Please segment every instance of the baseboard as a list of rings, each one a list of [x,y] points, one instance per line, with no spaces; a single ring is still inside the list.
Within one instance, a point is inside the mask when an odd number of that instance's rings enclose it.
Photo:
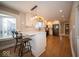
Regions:
[[[38,57],[47,49],[44,49],[38,53],[37,52],[37,51],[32,49],[32,52],[33,56]]]

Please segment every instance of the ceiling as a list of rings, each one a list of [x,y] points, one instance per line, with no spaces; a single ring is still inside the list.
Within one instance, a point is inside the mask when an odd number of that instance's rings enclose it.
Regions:
[[[9,7],[19,11],[21,12],[25,12],[23,13],[28,12],[29,12],[31,8],[35,6],[36,4],[38,6],[34,11],[39,15],[44,17],[45,19],[50,20],[60,20],[65,21],[69,19],[70,13],[71,12],[72,2],[70,1],[15,1],[17,2],[13,1],[6,1],[8,2],[5,1],[1,2],[1,3]]]

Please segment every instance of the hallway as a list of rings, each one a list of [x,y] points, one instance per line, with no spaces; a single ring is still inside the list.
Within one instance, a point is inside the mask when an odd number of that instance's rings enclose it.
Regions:
[[[71,57],[72,56],[71,52],[70,43],[68,37],[61,37],[64,39],[60,40],[59,37],[48,36],[47,39],[47,46],[46,51],[40,56],[43,57]]]

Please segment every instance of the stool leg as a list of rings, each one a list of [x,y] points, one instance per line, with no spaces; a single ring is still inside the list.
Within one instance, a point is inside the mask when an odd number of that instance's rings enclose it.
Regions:
[[[23,49],[24,47],[23,42],[20,46],[19,50],[19,54],[18,54],[21,58],[23,55]]]
[[[28,42],[29,44],[29,50],[31,53],[31,57],[32,55],[31,47],[32,47],[30,43],[30,41]]]
[[[24,44],[22,42],[21,51],[21,56],[23,56],[23,54]]]
[[[29,48],[30,52],[31,50],[31,46],[29,41],[30,50]]]
[[[26,46],[26,42],[24,42],[25,47]]]
[[[14,54],[16,51],[17,45],[17,41],[14,48]]]
[[[30,46],[31,55],[32,57],[32,49],[31,51],[32,46]]]
[[[18,56],[21,56],[21,44],[20,44]]]

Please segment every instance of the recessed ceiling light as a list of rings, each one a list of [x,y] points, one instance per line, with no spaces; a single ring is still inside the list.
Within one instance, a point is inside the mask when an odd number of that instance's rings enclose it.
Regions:
[[[60,13],[64,12],[62,11],[64,10],[59,10]]]

